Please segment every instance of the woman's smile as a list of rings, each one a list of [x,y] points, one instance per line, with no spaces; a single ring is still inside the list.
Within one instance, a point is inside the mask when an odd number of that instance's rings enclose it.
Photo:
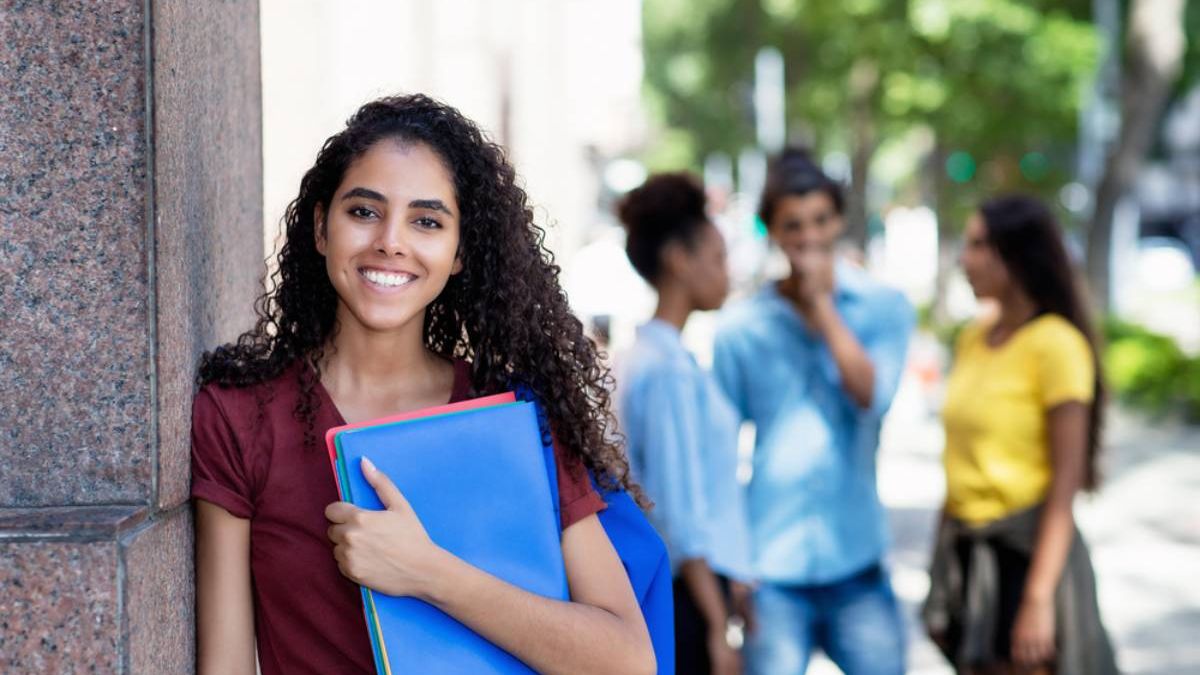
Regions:
[[[406,288],[419,278],[416,274],[402,271],[390,270],[384,268],[363,266],[358,269],[359,274],[369,288],[382,292],[395,292]]]

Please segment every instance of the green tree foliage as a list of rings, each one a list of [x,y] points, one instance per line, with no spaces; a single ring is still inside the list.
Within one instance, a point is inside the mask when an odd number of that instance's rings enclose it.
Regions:
[[[1053,195],[1070,177],[1078,115],[1100,52],[1096,33],[1087,16],[1089,0],[841,0],[645,0],[646,91],[675,151],[660,154],[698,166],[708,152],[734,153],[754,143],[752,92],[754,54],[767,44],[781,50],[786,64],[789,139],[813,145],[819,152],[841,151],[869,162],[879,147],[924,138],[909,154],[927,157],[891,188],[924,193],[957,226],[980,195],[1016,188]],[[919,180],[927,168],[943,175],[942,181]]]
[[[1104,352],[1103,361],[1106,376],[1116,395],[1130,405],[1156,415],[1179,411],[1192,421],[1200,421],[1200,356],[1188,356],[1180,349],[1172,338],[1155,333],[1139,326],[1110,318],[1104,325],[1107,346]]]

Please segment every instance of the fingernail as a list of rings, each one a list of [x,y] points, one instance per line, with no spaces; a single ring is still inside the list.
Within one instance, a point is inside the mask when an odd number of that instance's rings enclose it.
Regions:
[[[369,458],[363,457],[361,460],[363,467],[367,470],[372,472],[376,471],[376,468]]]

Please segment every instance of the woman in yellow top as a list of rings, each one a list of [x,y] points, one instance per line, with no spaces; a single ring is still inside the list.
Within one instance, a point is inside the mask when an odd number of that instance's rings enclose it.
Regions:
[[[1000,309],[995,317],[973,323],[961,333],[947,387],[944,412],[947,496],[931,573],[931,591],[922,615],[930,634],[961,673],[1043,672],[1100,674],[1117,672],[1112,652],[1100,619],[1090,561],[1073,519],[1072,500],[1079,488],[1094,489],[1103,404],[1103,386],[1086,310],[1056,223],[1047,208],[1035,199],[1015,195],[986,202],[968,221],[961,263],[976,296],[993,300]]]

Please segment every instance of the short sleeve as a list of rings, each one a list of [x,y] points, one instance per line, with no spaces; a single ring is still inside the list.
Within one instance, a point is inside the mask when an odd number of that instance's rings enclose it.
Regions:
[[[192,421],[192,478],[191,497],[201,499],[221,507],[236,517],[249,519],[253,514],[253,503],[244,454],[236,440],[228,419],[221,407],[211,386],[206,386],[197,394],[193,404]]]
[[[1042,405],[1047,409],[1071,401],[1089,403],[1094,399],[1095,383],[1095,366],[1090,345],[1079,330],[1063,319],[1052,317],[1043,327],[1036,342],[1036,364],[1038,371],[1038,385]]]
[[[708,502],[702,474],[705,468],[701,447],[704,442],[704,419],[699,404],[696,378],[687,373],[664,368],[647,375],[639,403],[647,412],[636,432],[645,448],[643,463],[638,477],[644,490],[655,502],[655,508],[647,515],[666,541],[672,559],[678,562],[711,556],[712,546]]]
[[[749,419],[749,408],[737,352],[734,345],[735,336],[728,329],[718,331],[714,340],[712,368],[713,376],[729,401],[734,405],[741,419]]]
[[[554,450],[558,482],[561,529],[565,530],[577,522],[604,509],[607,505],[592,485],[589,476],[588,470],[580,458],[565,451],[558,441],[554,439]]]

